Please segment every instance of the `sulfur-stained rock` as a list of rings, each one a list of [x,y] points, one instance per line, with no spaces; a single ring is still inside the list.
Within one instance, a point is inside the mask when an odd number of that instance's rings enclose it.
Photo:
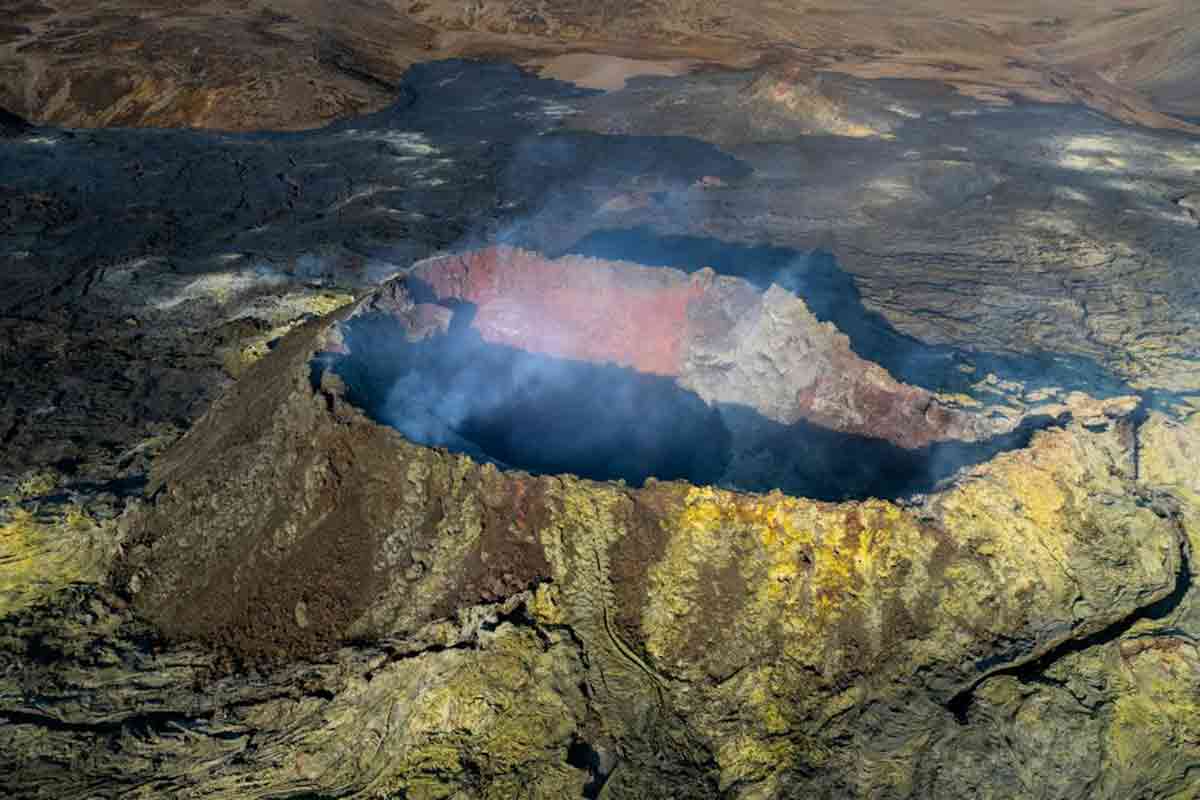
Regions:
[[[393,641],[389,647],[345,648],[312,663],[291,665],[267,675],[212,677],[222,669],[211,651],[190,647],[163,649],[146,646],[154,637],[112,596],[84,590],[55,597],[53,625],[37,612],[11,616],[0,649],[9,682],[0,697],[5,723],[0,730],[0,762],[13,797],[145,796],[256,797],[295,793],[323,796],[395,797],[577,797],[590,779],[585,766],[572,766],[570,753],[588,717],[580,647],[568,634],[500,621],[503,608],[481,609],[461,625],[443,625],[444,645]],[[25,647],[36,647],[41,659],[35,668],[25,668]],[[98,746],[112,757],[95,757]],[[77,766],[68,776],[65,763]]]
[[[40,605],[73,584],[102,581],[115,554],[116,524],[111,518],[96,518],[85,506],[70,500],[59,488],[59,477],[49,472],[29,475],[0,498],[0,618]],[[54,502],[39,502],[47,496],[54,498]]]
[[[1173,517],[1186,535],[1184,553],[1190,555],[1174,591],[1129,619],[1090,639],[1066,646],[1055,658],[1035,661],[984,680],[959,703],[960,724],[947,725],[909,780],[922,797],[958,797],[964,784],[980,787],[981,796],[1026,796],[1051,798],[1188,796],[1196,789],[1193,776],[1200,758],[1190,707],[1194,704],[1197,667],[1193,637],[1198,629],[1194,586],[1196,513],[1192,454],[1197,446],[1197,427],[1185,406],[1170,412],[1152,411],[1137,429],[1138,476],[1147,501]]]
[[[1138,633],[1130,629],[1119,639],[1072,649],[1044,668],[1017,670],[985,681],[975,690],[969,709],[969,725],[947,725],[912,776],[917,796],[941,798],[960,797],[962,785],[978,786],[980,797],[1007,797],[1017,795],[1044,798],[1130,797],[1186,797],[1196,788],[1192,775],[1200,758],[1192,709],[1195,704],[1197,671],[1195,647],[1188,635]]]
[[[1193,582],[1200,567],[1200,516],[1200,476],[1195,467],[1200,456],[1200,417],[1189,407],[1170,414],[1160,411],[1151,412],[1138,430],[1139,478],[1145,486],[1160,494],[1173,510],[1188,540],[1190,557],[1189,569]],[[1131,631],[1131,635],[1170,633],[1182,630],[1194,635],[1200,633],[1200,608],[1195,591],[1190,584],[1168,611],[1156,619],[1143,621]]]

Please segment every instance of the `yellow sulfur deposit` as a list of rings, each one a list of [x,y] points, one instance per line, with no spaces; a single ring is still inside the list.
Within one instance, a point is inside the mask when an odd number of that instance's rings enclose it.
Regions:
[[[21,507],[0,507],[0,617],[14,613],[44,600],[71,583],[99,578],[89,564],[87,552],[91,546],[90,540],[98,528],[84,510],[72,505],[60,512],[39,516]]]

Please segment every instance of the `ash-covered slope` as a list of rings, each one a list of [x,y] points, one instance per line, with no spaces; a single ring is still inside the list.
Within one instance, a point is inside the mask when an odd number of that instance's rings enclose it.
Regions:
[[[1134,89],[1147,98],[1161,111],[1195,122],[1200,115],[1200,101],[1195,90],[1197,74],[1200,69],[1200,9],[1186,0],[1173,0],[1162,4],[1125,9],[1091,25],[1069,26],[1067,35],[1051,36],[1041,49],[1050,58],[1082,72],[1093,72],[1109,82]]]

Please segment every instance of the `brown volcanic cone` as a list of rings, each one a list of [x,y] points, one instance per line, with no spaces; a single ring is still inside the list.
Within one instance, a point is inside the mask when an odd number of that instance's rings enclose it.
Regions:
[[[844,338],[777,287],[760,294],[735,279],[579,259],[550,260],[500,248],[426,262],[357,304],[298,329],[258,363],[155,465],[149,501],[126,517],[125,551],[115,576],[140,611],[171,637],[219,643],[252,660],[316,656],[346,683],[323,713],[300,701],[281,716],[365,729],[402,756],[354,760],[343,770],[303,770],[299,759],[250,762],[272,785],[334,795],[377,784],[380,771],[414,781],[412,718],[432,719],[442,751],[446,709],[479,709],[497,716],[498,741],[521,748],[527,734],[508,712],[555,710],[563,686],[580,712],[579,733],[597,753],[619,754],[622,766],[595,768],[616,797],[651,797],[686,780],[688,797],[716,797],[753,767],[767,797],[789,797],[827,765],[852,771],[861,761],[829,761],[860,729],[871,731],[879,705],[942,715],[983,678],[1130,619],[1177,589],[1186,544],[1167,500],[1148,502],[1140,489],[1129,403],[1102,404],[1094,419],[1046,428],[903,505],[868,496],[882,481],[858,484],[856,500],[810,500],[789,476],[812,465],[842,482],[883,461],[900,471],[925,469],[961,443],[928,447],[922,456],[890,442],[801,422],[783,426],[770,415],[814,416],[854,431],[871,425],[903,442],[985,429],[964,412],[927,413],[937,402],[852,355]],[[405,696],[394,675],[420,676],[429,660],[471,654],[500,670],[520,703],[497,703],[488,687],[427,676]],[[692,481],[645,480],[641,488],[565,474],[644,462],[674,468]],[[698,480],[735,485],[755,464],[790,492],[749,493],[693,484]],[[579,656],[561,664],[551,690],[532,666],[557,641]],[[342,672],[345,653],[371,645],[381,650],[365,673]],[[410,429],[456,451],[414,443],[399,432]],[[690,459],[696,451],[717,459],[711,476]],[[627,330],[636,313],[657,308],[662,316]]]
[[[351,400],[362,395],[373,410],[371,391],[395,394],[389,380],[380,388],[370,380],[415,349],[430,358],[402,380],[428,381],[441,392],[438,370],[457,355],[443,343],[469,342],[463,362],[495,370],[526,361],[486,360],[548,358],[556,375],[599,376],[554,407],[539,406],[533,393],[518,398],[535,404],[531,447],[564,447],[569,455],[547,471],[574,472],[608,444],[589,424],[631,425],[606,409],[631,390],[651,405],[633,403],[627,414],[672,429],[676,438],[646,446],[638,436],[615,449],[666,464],[679,463],[676,450],[722,458],[714,473],[681,471],[680,476],[734,485],[752,467],[787,481],[780,467],[833,456],[839,466],[897,458],[892,467],[918,471],[926,464],[900,448],[940,438],[975,436],[988,426],[967,413],[942,408],[927,391],[901,384],[851,352],[845,337],[812,317],[799,299],[775,287],[762,294],[739,279],[575,258],[550,261],[519,249],[495,249],[426,261],[357,305],[297,330],[258,363],[156,467],[150,504],[131,518],[127,553],[117,577],[136,594],[138,606],[172,635],[220,640],[244,653],[275,656],[312,651],[351,637],[409,634],[471,606],[504,601],[546,581],[560,581],[569,541],[595,526],[640,551],[625,578],[613,578],[623,621],[636,639],[647,560],[658,558],[696,492],[686,483],[649,483],[642,489],[496,468],[482,433],[469,457],[408,441],[397,429],[375,421]],[[834,505],[773,495],[766,502],[708,488],[704,503],[758,508],[750,516],[781,513],[857,515],[858,503]],[[422,409],[410,402],[391,417],[402,431]],[[892,507],[885,518],[922,529],[929,524]],[[588,414],[562,436],[559,415],[570,419],[576,405]],[[686,420],[656,417],[659,403]],[[465,438],[473,429],[468,419],[453,434]],[[867,495],[883,484],[859,485]],[[469,329],[455,322],[466,310]],[[777,425],[798,418],[800,427]]]

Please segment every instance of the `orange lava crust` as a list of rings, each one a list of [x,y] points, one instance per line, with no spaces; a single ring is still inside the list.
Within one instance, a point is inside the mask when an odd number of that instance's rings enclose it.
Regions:
[[[486,342],[544,355],[601,364],[610,363],[644,373],[691,381],[695,366],[687,360],[697,343],[721,341],[729,335],[739,315],[750,314],[762,301],[760,293],[745,283],[716,282],[709,269],[692,273],[575,256],[548,259],[540,254],[504,246],[427,260],[410,274],[440,301],[461,300],[475,307],[471,325]],[[793,390],[794,406],[777,412],[776,421],[803,419],[829,429],[888,441],[912,450],[945,440],[970,440],[975,436],[970,415],[944,407],[927,389],[902,383],[854,353],[845,337],[823,334],[814,317],[810,359],[820,372]],[[765,387],[748,386],[744,394],[725,400],[757,407]],[[437,329],[446,320],[437,316],[424,326],[412,319],[407,323],[412,332]],[[787,393],[786,376],[777,390]],[[706,402],[714,402],[699,389]]]
[[[611,265],[585,258],[565,258],[549,261],[535,254],[500,246],[439,260],[418,270],[414,275],[431,287],[440,299],[455,298],[472,303],[477,308],[472,325],[486,341],[542,354],[601,363],[612,363],[648,374],[679,376],[684,344],[688,335],[688,307],[705,293],[703,285],[696,281],[666,280],[664,272],[640,268],[618,274]]]

